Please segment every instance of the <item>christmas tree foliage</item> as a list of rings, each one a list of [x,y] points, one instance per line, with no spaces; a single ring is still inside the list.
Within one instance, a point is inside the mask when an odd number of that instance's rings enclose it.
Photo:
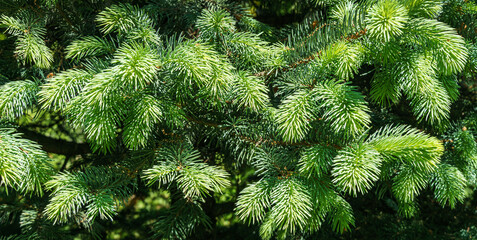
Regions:
[[[106,238],[112,222],[122,222],[124,228],[131,228],[123,217],[149,194],[165,193],[168,203],[158,211],[142,212],[139,225],[147,229],[141,239],[186,239],[209,238],[217,233],[215,229],[226,215],[235,224],[251,229],[249,235],[263,239],[309,239],[326,225],[338,233],[353,231],[356,221],[349,200],[370,194],[396,202],[398,215],[409,218],[419,213],[418,196],[424,191],[432,192],[440,206],[453,208],[465,201],[467,187],[475,185],[477,172],[476,109],[470,81],[477,76],[477,5],[474,1],[412,0],[313,0],[293,4],[303,12],[299,22],[272,26],[254,17],[258,10],[245,1],[197,0],[106,1],[94,0],[3,0],[0,4],[1,51],[0,127],[0,229],[19,229],[0,232],[5,239]]]

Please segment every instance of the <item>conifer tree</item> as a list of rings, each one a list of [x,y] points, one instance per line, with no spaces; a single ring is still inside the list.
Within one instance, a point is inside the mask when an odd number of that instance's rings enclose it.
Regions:
[[[415,0],[310,0],[300,3],[306,14],[300,22],[273,26],[257,20],[245,1],[199,0],[106,1],[92,0],[5,0],[0,3],[1,50],[0,95],[0,178],[2,194],[0,228],[19,225],[20,231],[7,232],[4,239],[105,238],[107,222],[116,221],[135,204],[134,198],[152,192],[166,191],[169,205],[157,213],[142,213],[150,239],[194,239],[214,235],[218,217],[230,214],[262,239],[308,238],[326,225],[339,233],[352,230],[356,222],[349,199],[375,193],[377,197],[393,199],[398,207],[397,214],[411,218],[419,212],[418,195],[430,189],[439,205],[452,208],[465,201],[467,185],[475,185],[477,169],[476,118],[474,97],[461,96],[477,74],[477,4],[472,1]]]

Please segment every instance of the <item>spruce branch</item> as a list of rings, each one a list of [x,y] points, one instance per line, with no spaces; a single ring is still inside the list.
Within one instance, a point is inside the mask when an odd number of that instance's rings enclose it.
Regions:
[[[355,222],[352,209],[350,204],[344,199],[340,196],[336,196],[335,201],[335,206],[333,209],[330,213],[330,214],[332,218],[332,224],[333,230],[342,233],[347,230],[349,230],[353,225],[354,227]]]
[[[402,2],[404,3],[403,4],[408,10],[409,15],[412,16],[417,17],[428,18],[432,19],[437,17],[442,10],[444,3],[443,1],[439,0],[406,0]]]
[[[399,36],[403,33],[403,29],[406,24],[408,20],[408,13],[406,8],[399,2],[395,0],[381,0],[372,6],[367,15],[366,22],[366,27],[368,30],[369,36],[379,41],[388,42],[393,39]]]
[[[184,240],[191,236],[195,228],[199,225],[201,225],[208,229],[212,227],[210,219],[204,212],[202,208],[196,203],[187,201],[183,199],[173,203],[171,207],[167,209],[165,214],[159,216],[158,221],[154,223],[152,228],[155,238],[168,239],[177,239]]]
[[[53,59],[53,52],[46,45],[44,39],[46,32],[45,27],[37,23],[38,21],[34,15],[25,13],[22,19],[2,15],[0,18],[0,23],[7,25],[7,32],[17,37],[15,53],[16,53],[20,61],[24,64],[32,63],[41,68],[49,68]]]
[[[316,177],[320,178],[320,177],[324,176],[329,173],[333,159],[336,154],[336,150],[334,147],[330,146],[317,145],[308,148],[304,151],[302,156],[300,157],[299,164],[299,172],[303,174],[309,178]]]
[[[419,169],[409,164],[404,166],[400,168],[398,174],[393,178],[394,182],[392,189],[392,192],[399,202],[406,204],[412,203],[421,190],[425,188],[429,181],[428,177]]]
[[[52,197],[49,202],[44,211],[48,218],[55,223],[64,223],[70,220],[84,210],[85,214],[83,221],[92,223],[98,217],[111,220],[116,213],[118,206],[124,203],[131,193],[131,187],[134,185],[130,177],[118,168],[96,167],[88,167],[85,171],[77,172],[67,172],[61,173],[53,177],[47,184],[48,189],[52,190]]]
[[[368,137],[366,141],[369,144],[387,160],[398,160],[415,167],[421,172],[426,173],[433,173],[440,161],[440,157],[444,150],[441,142],[437,139],[415,129],[405,126],[395,126],[389,125],[380,129]]]
[[[269,100],[267,93],[267,89],[263,82],[260,79],[245,72],[241,71],[236,76],[232,89],[232,95],[240,107],[243,106],[247,107],[254,111],[259,111],[265,108]]]
[[[69,45],[67,46],[66,51],[66,58],[69,58],[73,59],[78,60],[82,59],[86,57],[99,56],[103,55],[110,54],[116,50],[116,47],[113,42],[104,39],[99,37],[93,36],[87,36],[80,39],[74,41]]]
[[[172,145],[161,148],[157,153],[156,159],[161,161],[156,165],[149,169],[144,170],[143,178],[148,179],[148,185],[153,185],[156,181],[160,184],[166,184],[175,181],[178,187],[184,195],[184,199],[191,199],[201,201],[208,195],[210,191],[221,192],[222,188],[226,187],[231,184],[228,179],[229,175],[226,171],[216,166],[211,166],[201,161],[199,152],[187,145]]]
[[[270,217],[273,221],[276,228],[283,230],[287,233],[293,234],[299,229],[305,228],[307,220],[310,218],[310,213],[312,205],[310,197],[306,190],[306,189],[298,179],[294,178],[288,178],[281,181],[276,185],[271,193],[271,201],[272,207],[270,213]]]
[[[8,187],[12,187],[21,192],[43,196],[43,184],[48,181],[53,174],[53,169],[50,164],[50,160],[44,151],[42,151],[40,146],[31,140],[23,139],[20,134],[11,129],[2,128],[0,131],[0,174],[2,180],[0,183]]]
[[[333,183],[340,189],[342,189],[346,192],[356,197],[358,193],[365,193],[372,187],[374,182],[378,180],[380,173],[380,168],[382,159],[378,152],[368,145],[364,144],[356,144],[358,145],[351,146],[338,152],[337,156],[333,159],[333,168],[331,173],[333,177]]]
[[[324,113],[323,117],[325,121],[330,123],[333,130],[337,133],[343,134],[346,138],[355,137],[359,135],[368,129],[370,122],[369,109],[364,100],[364,96],[355,90],[356,88],[346,83],[342,83],[334,81],[327,81],[316,85],[318,86],[313,89],[312,94],[319,108],[323,109]]]
[[[462,202],[466,196],[465,189],[466,184],[466,180],[464,176],[460,170],[452,165],[446,164],[440,164],[432,181],[432,185],[435,189],[435,196],[439,203],[444,206],[448,203],[451,208],[455,207],[457,202]]]
[[[244,222],[255,224],[255,222],[260,222],[264,219],[265,215],[265,211],[270,208],[271,204],[270,195],[270,182],[266,181],[260,181],[249,185],[243,189],[239,196],[237,200],[235,211],[240,220]]]
[[[186,41],[180,43],[175,49],[167,53],[163,62],[164,64],[163,69],[168,71],[172,79],[183,85],[188,86],[182,91],[189,93],[191,92],[193,86],[196,86],[208,95],[212,96],[214,99],[224,95],[228,90],[232,81],[233,76],[232,71],[232,67],[224,57],[212,49],[212,47],[204,43],[193,41]]]
[[[312,118],[310,93],[305,91],[301,91],[289,96],[284,100],[277,113],[277,118],[278,128],[283,137],[285,141],[292,142],[296,142],[303,139],[310,128],[309,123],[310,119]]]
[[[163,116],[161,104],[162,103],[155,98],[149,95],[145,95],[136,101],[132,106],[131,111],[128,115],[125,125],[124,129],[123,138],[125,143],[128,148],[137,150],[146,147],[148,144],[152,135],[153,135],[154,126],[159,123]]]
[[[93,78],[93,74],[87,71],[79,69],[72,69],[60,73],[52,78],[47,79],[46,83],[41,86],[41,90],[38,92],[39,102],[43,109],[63,110],[66,109],[71,100],[77,96],[81,91],[88,81]]]
[[[152,21],[148,15],[145,11],[129,4],[118,4],[107,8],[103,11],[99,13],[96,19],[97,23],[101,27],[101,31],[106,34],[110,33],[115,32],[126,34],[130,31],[134,31],[136,28],[144,26],[152,26]]]
[[[419,46],[419,45],[426,49],[426,52],[432,53],[432,55],[437,64],[436,68],[438,72],[447,75],[455,74],[463,70],[468,57],[467,49],[465,47],[464,40],[454,29],[443,23],[436,20],[418,18],[410,20],[407,28],[404,29],[405,40]]]
[[[132,42],[121,46],[115,53],[111,64],[115,64],[112,71],[115,76],[115,81],[122,82],[128,87],[130,87],[134,90],[143,89],[154,81],[157,73],[157,68],[161,65],[156,54],[152,54],[152,49],[145,45],[138,43]]]
[[[39,90],[38,82],[27,80],[23,80],[19,81],[12,81],[0,86],[0,116],[4,119],[11,121],[25,114],[28,109],[33,106],[37,99],[36,95]]]

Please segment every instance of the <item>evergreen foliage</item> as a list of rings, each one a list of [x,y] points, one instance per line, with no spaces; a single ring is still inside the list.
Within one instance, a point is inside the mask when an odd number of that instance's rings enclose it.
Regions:
[[[182,239],[215,237],[220,219],[232,216],[232,224],[248,224],[255,236],[264,239],[311,238],[326,226],[338,233],[350,232],[360,219],[355,217],[351,200],[373,194],[396,204],[396,214],[410,219],[419,213],[419,197],[422,192],[432,191],[437,202],[444,207],[455,208],[467,198],[467,187],[476,185],[477,159],[475,96],[468,97],[469,82],[477,76],[477,17],[477,4],[472,1],[413,0],[311,1],[302,2],[305,13],[302,21],[284,26],[272,26],[255,18],[246,2],[210,0],[190,1],[155,0],[117,2],[89,0],[69,2],[61,0],[49,1],[7,0],[0,4],[0,26],[7,39],[0,39],[2,63],[8,62],[0,74],[0,193],[15,200],[0,203],[1,215],[20,226],[18,231],[7,232],[4,238],[25,239],[43,239],[53,232],[65,239],[77,237],[100,239],[110,234],[105,226],[120,219],[148,194],[166,191],[168,202],[156,213],[141,213],[150,239]],[[453,109],[457,106],[466,111],[456,114]],[[0,221],[0,229],[9,224]]]

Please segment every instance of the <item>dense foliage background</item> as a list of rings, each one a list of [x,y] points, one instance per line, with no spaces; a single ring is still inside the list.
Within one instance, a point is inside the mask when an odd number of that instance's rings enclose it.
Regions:
[[[0,239],[377,239],[474,239],[477,235],[477,198],[475,190],[477,175],[477,145],[475,135],[477,120],[477,3],[473,0],[365,0],[361,1],[323,0],[294,1],[286,0],[240,1],[204,0],[159,0],[127,1],[87,0],[1,0],[0,8]]]

